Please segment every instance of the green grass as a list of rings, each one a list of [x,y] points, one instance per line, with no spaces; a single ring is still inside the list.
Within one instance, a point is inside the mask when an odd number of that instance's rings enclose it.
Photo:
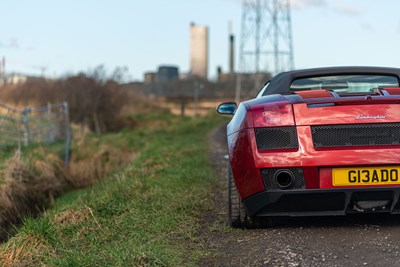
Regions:
[[[55,207],[38,219],[26,219],[17,235],[0,248],[0,255],[9,255],[12,249],[23,249],[18,258],[12,259],[8,258],[7,263],[20,263],[28,265],[75,266],[170,266],[195,265],[197,258],[205,254],[195,233],[199,227],[198,218],[211,204],[210,192],[215,184],[214,175],[208,156],[209,148],[207,135],[211,129],[223,121],[219,117],[211,116],[196,119],[149,115],[138,118],[141,124],[152,125],[146,129],[126,130],[119,133],[102,136],[98,143],[115,142],[116,146],[130,146],[139,148],[138,157],[124,169],[118,170],[102,182],[92,188],[68,193],[56,201]],[[31,245],[21,248],[22,244],[30,244],[27,239],[36,241],[40,250],[33,249]]]
[[[0,150],[0,170],[4,168],[5,166],[5,161],[11,157],[15,154],[16,150],[14,147],[1,147]]]

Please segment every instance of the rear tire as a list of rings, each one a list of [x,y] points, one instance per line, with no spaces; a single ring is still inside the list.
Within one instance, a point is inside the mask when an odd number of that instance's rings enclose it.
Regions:
[[[259,228],[272,226],[272,217],[256,217],[258,216],[251,217],[248,215],[244,207],[238,191],[235,182],[234,182],[231,168],[229,165],[228,172],[228,217],[229,225],[234,228]]]
[[[237,228],[241,228],[245,227],[245,215],[247,215],[245,211],[235,184],[233,180],[232,171],[230,166],[229,165],[228,172],[228,215],[229,225],[232,227]]]

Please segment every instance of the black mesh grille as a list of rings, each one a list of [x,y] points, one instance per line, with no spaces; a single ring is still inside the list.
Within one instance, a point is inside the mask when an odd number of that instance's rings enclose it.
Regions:
[[[291,127],[262,128],[255,128],[255,133],[258,150],[277,149],[289,149],[298,147],[298,142],[296,130],[295,126]]]
[[[275,180],[275,175],[277,172],[283,170],[281,169],[261,169],[260,171],[266,190],[280,190],[280,188],[277,184]],[[291,172],[292,172],[295,178],[294,186],[290,189],[306,189],[303,172],[301,168],[288,168],[284,170],[287,170]]]
[[[388,123],[384,124],[363,124],[341,125],[311,126],[314,148],[333,147],[360,146],[392,145],[400,145],[400,123]]]

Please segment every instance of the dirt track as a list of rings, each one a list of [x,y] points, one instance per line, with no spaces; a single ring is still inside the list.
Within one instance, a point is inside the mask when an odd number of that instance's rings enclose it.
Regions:
[[[372,215],[337,217],[323,217],[291,218],[283,221],[273,228],[265,229],[255,229],[251,230],[231,229],[227,226],[227,177],[227,160],[223,159],[226,153],[225,126],[221,126],[212,133],[211,138],[213,146],[212,156],[218,176],[219,185],[216,189],[213,209],[204,215],[203,227],[200,234],[207,244],[207,248],[210,253],[210,257],[200,262],[200,266],[400,266],[400,216]]]

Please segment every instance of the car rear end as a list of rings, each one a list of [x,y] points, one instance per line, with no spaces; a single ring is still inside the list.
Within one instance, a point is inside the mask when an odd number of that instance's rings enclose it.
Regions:
[[[379,88],[368,94],[360,93],[341,95],[332,90],[300,90],[289,96],[267,96],[243,103],[239,106],[235,120],[228,125],[229,153],[235,182],[249,216],[297,216],[320,215],[344,215],[348,213],[373,212],[382,212],[399,213],[400,175],[400,88]]]

